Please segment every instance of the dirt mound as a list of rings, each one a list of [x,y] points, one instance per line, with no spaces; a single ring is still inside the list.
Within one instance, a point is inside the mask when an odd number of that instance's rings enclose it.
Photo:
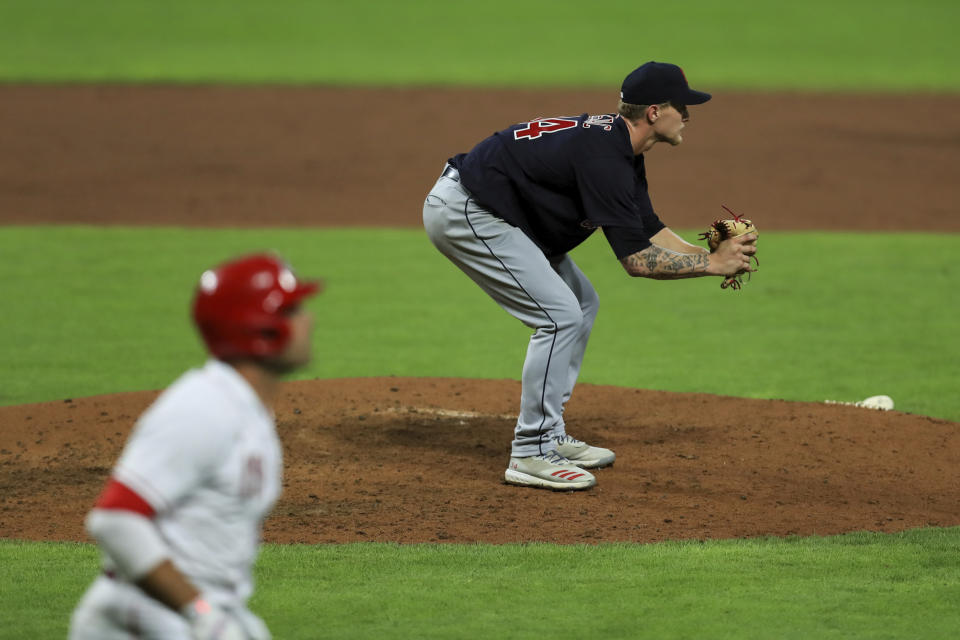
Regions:
[[[550,541],[560,543],[825,534],[859,530],[894,531],[926,525],[960,526],[960,488],[954,476],[960,465],[960,423],[846,406],[746,399],[580,385],[566,412],[571,434],[616,450],[616,466],[598,471],[599,486],[586,492],[562,493],[508,486],[502,482],[520,390],[519,382],[404,378],[364,378],[287,383],[276,414],[285,452],[285,492],[264,530],[267,541],[308,543],[365,541],[430,542],[491,542]],[[98,493],[136,417],[157,394],[142,392],[0,408],[0,537],[45,540],[83,540],[82,519]]]

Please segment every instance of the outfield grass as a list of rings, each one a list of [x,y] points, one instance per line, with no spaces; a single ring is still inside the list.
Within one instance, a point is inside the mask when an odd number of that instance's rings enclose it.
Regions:
[[[960,51],[954,31],[960,20],[960,4],[952,0],[811,0],[789,3],[743,0],[737,3],[697,0],[679,3],[639,3],[632,0],[612,0],[595,6],[569,0],[491,0],[480,2],[438,0],[353,2],[297,0],[267,3],[262,0],[169,0],[165,2],[119,2],[115,0],[8,0],[0,4],[0,82],[238,82],[400,85],[616,86],[630,69],[648,59],[669,60],[684,65],[699,86],[731,89],[804,89],[960,91]]]
[[[285,640],[331,638],[542,638],[546,629],[591,638],[828,639],[949,638],[960,626],[960,528],[915,530],[899,534],[860,533],[829,537],[662,543],[649,545],[610,544],[566,547],[544,544],[490,546],[358,544],[322,546],[264,546],[254,574],[261,587],[250,604],[268,622],[275,636]],[[64,638],[69,613],[96,572],[96,550],[88,544],[0,542],[0,638]]]
[[[0,388],[0,404],[18,404],[131,390],[161,389],[188,367],[201,363],[204,355],[188,318],[189,299],[199,272],[238,252],[267,248],[279,250],[304,275],[326,277],[327,292],[309,304],[316,314],[316,361],[297,377],[429,376],[519,379],[529,330],[502,311],[433,248],[420,230],[202,230],[76,227],[6,227],[0,237],[0,254],[5,255],[4,299],[10,301],[0,319],[0,349],[9,378]],[[602,303],[580,379],[590,383],[773,399],[854,401],[878,394],[891,395],[901,410],[960,421],[960,342],[955,338],[960,299],[955,293],[960,236],[924,234],[765,233],[762,238],[762,268],[741,292],[721,291],[715,278],[669,283],[627,277],[600,235],[571,254],[594,282]],[[909,271],[902,268],[902,255],[912,255]]]

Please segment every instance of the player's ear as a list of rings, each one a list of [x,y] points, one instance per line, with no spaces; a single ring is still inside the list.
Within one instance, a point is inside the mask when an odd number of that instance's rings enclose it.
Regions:
[[[645,114],[647,122],[652,125],[660,116],[660,106],[655,104],[647,107]]]

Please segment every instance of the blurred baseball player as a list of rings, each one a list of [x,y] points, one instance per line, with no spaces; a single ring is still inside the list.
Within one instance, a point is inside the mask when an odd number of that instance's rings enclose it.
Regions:
[[[714,253],[685,242],[662,223],[649,200],[643,154],[660,141],[679,146],[689,115],[687,107],[709,101],[710,94],[691,90],[681,69],[674,64],[649,62],[630,73],[623,82],[617,114],[541,118],[511,126],[483,140],[468,153],[453,156],[424,202],[423,221],[431,242],[505,310],[534,330],[523,367],[521,404],[505,480],[513,484],[565,490],[590,488],[597,480],[588,470],[613,464],[614,451],[589,445],[567,434],[562,411],[575,385],[598,306],[598,297],[591,283],[567,254],[600,227],[618,259],[629,275],[658,279],[688,278],[710,275],[728,277],[751,271],[750,258],[756,251],[754,234],[724,241]],[[637,318],[637,327],[642,332],[643,318]]]
[[[104,489],[85,521],[88,533],[99,543],[103,556],[103,572],[90,587],[72,615],[70,640],[107,640],[137,638],[214,640],[265,639],[271,637],[264,623],[245,607],[253,589],[251,571],[259,546],[261,524],[281,492],[282,458],[272,410],[282,375],[309,362],[312,317],[300,304],[319,289],[319,282],[302,282],[276,255],[258,254],[232,260],[202,274],[193,302],[193,318],[212,358],[200,369],[188,371],[163,392],[138,421]]]

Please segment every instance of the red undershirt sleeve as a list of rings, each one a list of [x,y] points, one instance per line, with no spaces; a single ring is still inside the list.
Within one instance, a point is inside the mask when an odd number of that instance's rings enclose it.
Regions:
[[[127,486],[111,477],[96,501],[95,508],[110,510],[124,510],[140,514],[151,519],[155,514],[155,510],[138,494]]]

